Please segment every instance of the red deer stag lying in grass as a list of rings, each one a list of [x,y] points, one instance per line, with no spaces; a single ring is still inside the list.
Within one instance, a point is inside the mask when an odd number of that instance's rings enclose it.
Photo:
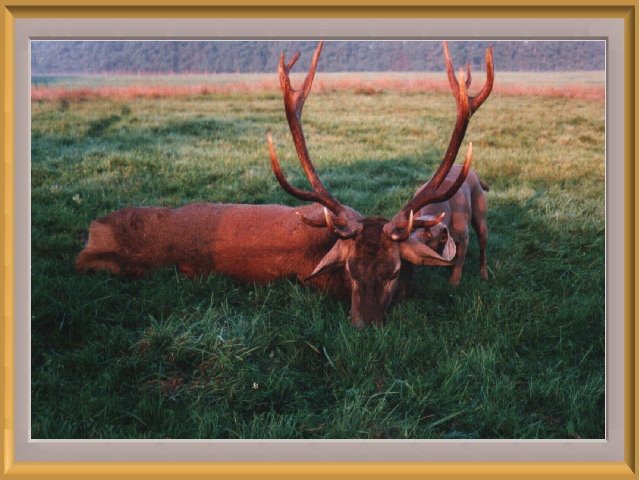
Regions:
[[[289,73],[299,55],[285,65],[283,52],[279,66],[279,75],[284,98],[286,115],[300,161],[314,191],[299,190],[286,181],[280,169],[270,133],[268,138],[272,166],[279,182],[288,193],[301,200],[318,202],[304,207],[288,207],[279,205],[193,204],[175,209],[146,207],[122,209],[94,221],[90,226],[88,243],[76,261],[78,271],[106,269],[118,274],[140,276],[157,266],[176,266],[183,274],[191,276],[220,272],[245,282],[264,283],[287,277],[294,277],[329,294],[351,297],[351,321],[354,326],[382,325],[386,309],[394,300],[402,299],[410,285],[412,271],[409,262],[420,265],[451,265],[450,258],[444,258],[410,235],[413,228],[428,228],[439,222],[442,216],[419,222],[412,215],[427,204],[444,201],[453,195],[465,179],[471,160],[470,150],[458,178],[445,189],[438,189],[454,162],[471,116],[490,94],[493,81],[492,51],[487,50],[487,81],[477,96],[469,98],[466,92],[471,79],[467,68],[467,81],[459,82],[450,74],[450,82],[457,104],[457,119],[448,149],[440,166],[419,195],[411,200],[389,221],[379,217],[365,218],[352,208],[343,205],[328,192],[319,180],[308,153],[300,119],[304,102],[310,90],[322,46],[321,41],[314,55],[311,67],[300,90],[291,88]],[[453,70],[445,43],[446,67],[451,74]]]
[[[475,230],[479,246],[480,275],[483,279],[488,280],[485,250],[488,238],[488,234],[486,222],[487,208],[485,196],[482,190],[489,191],[489,186],[479,178],[471,167],[465,180],[456,193],[447,201],[427,205],[418,212],[419,217],[425,215],[429,216],[444,213],[445,217],[442,222],[429,228],[417,229],[412,235],[443,256],[452,256],[447,250],[451,245],[452,237],[455,244],[455,258],[453,271],[450,280],[451,285],[455,287],[459,285],[469,240],[469,222]],[[459,172],[460,166],[454,165],[445,180],[445,184],[454,181]],[[416,195],[420,194],[422,187],[416,191]]]

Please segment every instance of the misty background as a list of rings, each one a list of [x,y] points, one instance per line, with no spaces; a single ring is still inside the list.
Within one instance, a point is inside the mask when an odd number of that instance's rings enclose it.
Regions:
[[[317,45],[316,41],[55,41],[35,41],[31,42],[31,75],[153,74],[250,73],[265,73],[277,71],[280,54],[285,50],[287,60],[300,51],[304,59],[300,71],[306,70],[308,61]],[[604,71],[606,63],[606,41],[546,41],[530,40],[526,41],[449,41],[448,45],[455,64],[462,67],[462,62],[468,62],[472,70],[484,69],[484,51],[492,44],[496,71]],[[327,72],[442,71],[444,66],[442,41],[335,41],[326,41],[317,70]]]

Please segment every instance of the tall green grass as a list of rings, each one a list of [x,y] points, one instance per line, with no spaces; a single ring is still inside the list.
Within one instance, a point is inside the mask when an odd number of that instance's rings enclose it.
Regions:
[[[489,282],[480,280],[477,263],[478,253],[473,233],[460,288],[451,290],[448,269],[416,267],[414,296],[390,310],[386,327],[357,331],[349,326],[347,305],[288,280],[267,286],[244,285],[218,274],[195,280],[182,278],[172,269],[162,269],[141,280],[125,280],[105,273],[78,275],[72,267],[81,247],[78,237],[95,218],[126,205],[181,205],[195,201],[300,204],[281,191],[269,167],[266,132],[272,131],[287,176],[300,186],[307,186],[291,144],[279,92],[264,90],[177,98],[33,102],[32,112],[32,437],[39,438],[604,438],[605,224],[604,191],[604,104],[602,100],[493,94],[472,120],[465,140],[474,142],[474,168],[489,185]],[[350,90],[311,93],[303,118],[309,149],[323,182],[340,200],[367,215],[392,216],[434,171],[447,145],[456,109],[452,97],[445,93],[407,94]]]

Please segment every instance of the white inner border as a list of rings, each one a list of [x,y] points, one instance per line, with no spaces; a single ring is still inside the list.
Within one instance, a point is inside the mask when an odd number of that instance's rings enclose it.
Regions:
[[[331,461],[460,462],[471,461],[620,462],[624,459],[624,360],[623,355],[624,301],[624,165],[624,21],[620,19],[539,19],[519,18],[497,19],[256,19],[71,19],[37,18],[15,20],[15,209],[15,295],[15,458],[16,462],[143,461],[229,462],[266,461]],[[371,440],[216,440],[116,441],[30,440],[30,91],[30,40],[165,39],[205,40],[240,39],[321,39],[398,39],[583,40],[607,40],[606,177],[607,228],[606,233],[606,324],[606,385],[607,389],[606,440]]]

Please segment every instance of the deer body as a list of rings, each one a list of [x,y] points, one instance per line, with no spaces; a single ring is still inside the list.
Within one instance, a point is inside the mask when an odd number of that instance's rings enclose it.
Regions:
[[[215,273],[224,273],[242,282],[268,283],[282,278],[293,277],[303,280],[310,276],[318,263],[336,242],[336,237],[327,229],[316,229],[301,222],[296,213],[300,211],[310,214],[323,208],[318,205],[296,208],[279,205],[260,205],[195,203],[174,209],[159,207],[127,207],[95,220],[90,226],[87,245],[77,259],[76,268],[80,271],[109,270],[116,274],[133,277],[143,276],[155,267],[177,267],[182,274],[190,277]],[[311,285],[335,296],[345,296],[348,286],[338,271],[331,274],[308,280]]]
[[[487,213],[486,199],[483,190],[489,190],[488,185],[479,179],[475,171],[471,167],[465,180],[456,193],[448,201],[426,205],[419,211],[419,215],[434,215],[442,212],[445,216],[441,223],[426,229],[418,229],[413,233],[414,237],[428,245],[440,254],[444,253],[444,249],[451,237],[455,244],[456,254],[450,282],[455,288],[459,285],[469,241],[469,225],[471,224],[476,234],[480,250],[479,257],[481,278],[488,279],[485,250],[488,239],[488,233],[486,221]],[[445,184],[454,180],[460,167],[455,164],[445,180]],[[415,194],[419,194],[419,188]]]

